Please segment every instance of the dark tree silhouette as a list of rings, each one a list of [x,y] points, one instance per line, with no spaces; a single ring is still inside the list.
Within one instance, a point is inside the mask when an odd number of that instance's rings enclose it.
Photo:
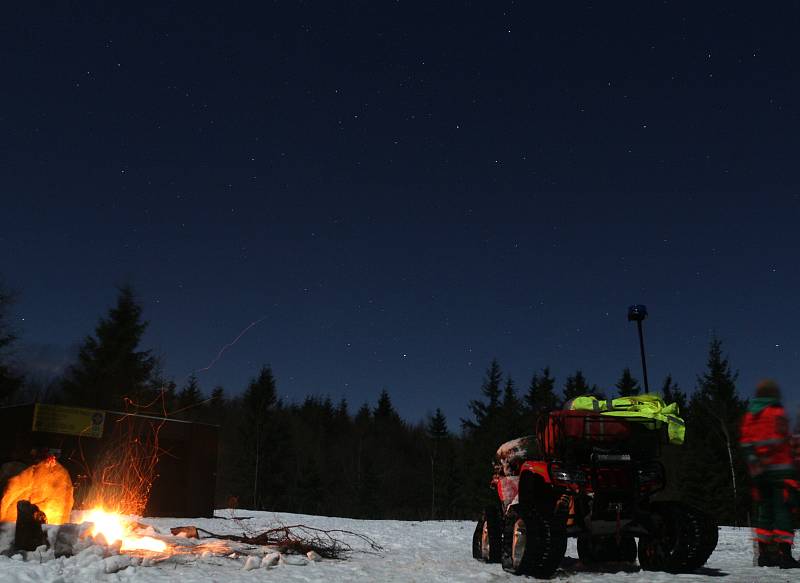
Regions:
[[[101,319],[96,327],[94,336],[87,336],[79,351],[78,362],[69,368],[63,384],[63,391],[68,403],[92,407],[121,410],[125,408],[124,398],[128,397],[138,402],[149,393],[151,377],[156,362],[150,352],[137,350],[148,323],[142,319],[142,309],[137,302],[131,286],[123,286],[119,290],[116,304],[109,312],[106,318]]]
[[[259,509],[269,507],[276,499],[281,488],[277,481],[276,465],[279,461],[274,453],[280,450],[281,435],[278,422],[280,403],[277,397],[276,384],[271,368],[267,365],[261,369],[258,376],[250,382],[242,398],[242,424],[241,428],[242,450],[244,456],[243,475],[248,477],[251,485],[250,492],[254,508]]]
[[[619,396],[624,397],[635,396],[640,393],[639,381],[633,377],[630,368],[625,367],[622,372],[621,376],[615,385],[618,391]]]
[[[220,407],[224,406],[226,401],[224,388],[221,386],[217,386],[212,390],[208,405],[212,408]]]
[[[725,523],[738,525],[744,518],[744,509],[748,508],[746,490],[742,487],[746,479],[746,469],[738,449],[738,425],[747,403],[739,397],[736,387],[738,372],[733,371],[728,359],[722,352],[722,342],[715,336],[709,343],[706,371],[697,378],[697,388],[689,403],[687,421],[686,477],[683,483],[684,492],[689,499],[703,505]]]
[[[500,406],[502,373],[500,366],[497,360],[493,359],[487,372],[482,385],[481,390],[482,395],[485,400],[472,400],[469,404],[469,408],[473,415],[474,419],[463,422],[466,426],[473,428],[483,425],[486,420],[496,414]]]
[[[579,396],[592,394],[594,391],[588,384],[581,370],[579,368],[574,374],[567,377],[563,391],[564,397],[563,401],[566,402]]]
[[[401,420],[399,415],[392,404],[391,399],[387,390],[383,389],[380,394],[378,401],[373,413],[373,417],[376,423],[400,423]]]
[[[677,403],[680,412],[686,411],[687,405],[687,396],[674,381],[671,375],[669,373],[662,384],[661,395],[666,404]]]
[[[504,429],[505,433],[502,437],[506,440],[530,432],[525,425],[525,411],[521,401],[517,395],[513,379],[509,376],[507,378],[503,393],[503,397],[499,413],[499,422]]]
[[[188,379],[186,384],[177,395],[177,413],[180,418],[190,420],[197,420],[200,416],[199,406],[205,398],[200,389],[197,377],[193,373]]]
[[[435,440],[444,438],[449,435],[446,418],[440,408],[437,408],[434,415],[429,420],[427,424],[427,432],[429,437]]]
[[[426,427],[426,432],[431,444],[430,451],[431,473],[431,519],[435,519],[437,512],[437,495],[440,488],[436,488],[443,479],[440,464],[440,454],[445,444],[444,443],[449,437],[446,419],[440,408],[437,408],[435,414],[429,420]]]
[[[546,367],[541,370],[541,375],[535,373],[532,378],[527,392],[524,398],[524,404],[528,411],[535,414],[544,411],[554,410],[560,407],[559,399],[555,391],[555,380],[551,375],[550,367]]]

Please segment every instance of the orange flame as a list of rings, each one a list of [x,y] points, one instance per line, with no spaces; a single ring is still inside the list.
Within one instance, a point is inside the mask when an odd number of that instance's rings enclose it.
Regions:
[[[108,512],[99,506],[83,514],[83,520],[94,524],[89,533],[95,537],[101,534],[109,545],[121,541],[120,551],[144,550],[164,553],[168,547],[165,542],[148,536],[138,536],[133,533],[133,525],[130,520],[121,514]]]
[[[7,522],[15,522],[17,518],[17,502],[21,500],[27,500],[36,505],[45,514],[48,524],[62,524],[68,522],[73,505],[73,489],[70,476],[66,469],[58,463],[54,457],[51,456],[25,469],[9,480],[0,500],[0,521]]]

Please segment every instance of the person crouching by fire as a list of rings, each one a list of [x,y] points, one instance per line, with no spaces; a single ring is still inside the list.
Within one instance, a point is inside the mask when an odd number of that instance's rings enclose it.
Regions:
[[[775,381],[767,379],[759,382],[756,388],[755,398],[751,400],[742,421],[740,444],[744,452],[749,472],[752,479],[752,495],[755,509],[755,537],[758,544],[758,565],[767,567],[800,568],[800,564],[791,555],[794,531],[792,509],[797,503],[797,498],[800,493],[800,485],[794,464],[789,423],[781,401],[780,389]]]

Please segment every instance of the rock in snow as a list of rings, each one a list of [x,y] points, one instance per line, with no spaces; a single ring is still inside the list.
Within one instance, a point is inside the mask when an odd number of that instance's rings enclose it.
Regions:
[[[280,553],[275,552],[269,553],[262,558],[261,566],[266,568],[273,567],[277,565],[280,559]]]
[[[250,555],[252,556],[248,556],[243,568],[243,570],[247,571],[259,568],[261,565],[261,559],[258,557]]]

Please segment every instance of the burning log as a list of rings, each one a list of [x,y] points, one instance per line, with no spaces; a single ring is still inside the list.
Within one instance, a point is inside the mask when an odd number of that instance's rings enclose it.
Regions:
[[[70,513],[74,502],[72,481],[66,469],[57,462],[55,458],[51,456],[25,469],[8,480],[0,504],[0,521],[7,522],[15,522],[17,518],[18,501],[27,501],[36,506],[45,514],[50,524],[62,524],[68,522]]]
[[[45,514],[36,505],[24,500],[19,500],[16,506],[16,521],[15,540],[14,545],[17,550],[33,551],[40,546],[46,544],[47,540],[46,535],[42,527],[47,522]]]

